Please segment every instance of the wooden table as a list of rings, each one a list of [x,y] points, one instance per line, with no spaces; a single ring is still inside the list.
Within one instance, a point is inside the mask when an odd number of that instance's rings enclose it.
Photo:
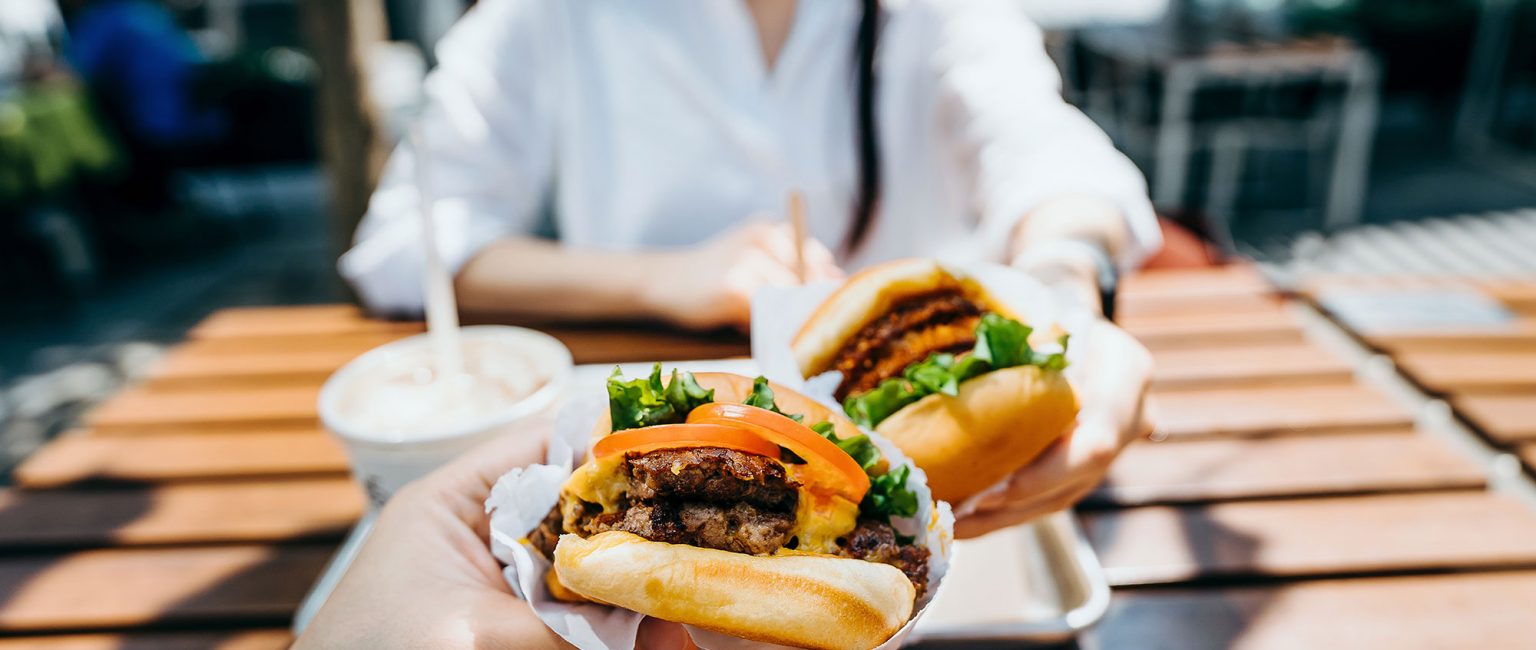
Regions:
[[[1291,310],[1250,269],[1239,267],[1212,271],[1148,274],[1128,279],[1124,307],[1126,327],[1144,338],[1160,362],[1153,395],[1167,439],[1133,444],[1080,512],[1118,593],[1110,614],[1092,634],[1103,647],[1292,647],[1299,646],[1405,647],[1474,640],[1489,648],[1529,641],[1536,626],[1524,613],[1536,589],[1536,516],[1519,504],[1484,491],[1483,471],[1438,440],[1415,431],[1410,412],[1356,379],[1348,362],[1312,340]],[[329,371],[370,346],[419,331],[419,325],[366,321],[349,307],[235,309],[215,314],[169,355],[155,374],[90,413],[81,427],[42,449],[16,470],[16,488],[0,493],[0,648],[278,648],[291,641],[286,629],[295,607],[363,506],[339,449],[315,423],[314,393]],[[582,363],[745,355],[741,340],[615,329],[556,329]]]
[[[1536,278],[1473,279],[1452,277],[1327,276],[1310,279],[1304,292],[1315,300],[1327,291],[1347,290],[1428,291],[1450,290],[1479,293],[1497,302],[1515,316],[1513,321],[1498,327],[1446,327],[1404,330],[1356,332],[1362,342],[1389,356],[1403,374],[1426,392],[1448,401],[1459,417],[1494,445],[1521,458],[1528,472],[1536,473]]]

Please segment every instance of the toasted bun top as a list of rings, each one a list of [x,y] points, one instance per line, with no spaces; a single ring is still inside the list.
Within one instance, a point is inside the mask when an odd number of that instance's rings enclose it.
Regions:
[[[827,371],[847,342],[866,326],[892,310],[894,306],[908,299],[940,291],[957,291],[985,309],[1013,316],[1010,312],[989,296],[984,288],[973,279],[957,277],[942,267],[936,260],[914,258],[896,260],[867,268],[851,276],[844,285],[827,298],[807,320],[791,342],[791,349],[802,376],[809,378]]]

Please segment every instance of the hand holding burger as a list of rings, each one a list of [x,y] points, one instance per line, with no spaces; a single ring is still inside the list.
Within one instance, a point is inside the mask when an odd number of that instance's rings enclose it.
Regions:
[[[888,437],[927,472],[935,497],[958,504],[1029,463],[1070,428],[1078,412],[1078,397],[1064,376],[1066,336],[1045,342],[1055,349],[1042,348],[1035,334],[1010,307],[975,279],[958,277],[933,260],[915,259],[886,263],[858,273],[816,309],[790,344],[801,374],[808,379],[833,370],[841,376],[834,396],[855,421]]]

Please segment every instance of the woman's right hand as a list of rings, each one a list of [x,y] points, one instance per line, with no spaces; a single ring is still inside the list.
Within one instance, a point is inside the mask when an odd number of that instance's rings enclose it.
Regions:
[[[649,275],[656,280],[648,284],[641,298],[652,313],[674,324],[697,330],[731,327],[746,331],[750,323],[750,299],[757,289],[769,286],[791,286],[799,284],[793,229],[786,221],[754,220],[720,234],[694,248],[655,253]],[[808,281],[842,278],[844,274],[827,248],[811,237],[803,243]]]

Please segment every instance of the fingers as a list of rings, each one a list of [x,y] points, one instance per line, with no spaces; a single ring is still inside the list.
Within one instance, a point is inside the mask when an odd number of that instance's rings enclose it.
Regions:
[[[761,237],[755,241],[763,251],[767,253],[784,268],[795,274],[798,283],[797,266],[799,262],[795,248],[793,227],[784,222],[773,222],[760,231]],[[844,274],[842,270],[836,263],[835,256],[825,245],[812,237],[807,237],[803,243],[803,250],[808,281],[842,278]]]
[[[1031,501],[1057,490],[1060,486],[1077,483],[1085,479],[1097,480],[1104,475],[1119,449],[1112,427],[1104,424],[1083,423],[1050,446],[1037,459],[1008,477],[975,500],[973,511],[1003,508]]]
[[[982,511],[957,519],[955,523],[955,535],[957,539],[977,537],[1004,528],[1024,524],[1051,513],[1069,508],[1086,496],[1097,486],[1097,480],[1084,480],[1063,486],[1036,499],[1002,509]]]
[[[642,622],[637,635],[636,644],[636,650],[692,650],[698,647],[682,625],[658,619],[647,617]]]

